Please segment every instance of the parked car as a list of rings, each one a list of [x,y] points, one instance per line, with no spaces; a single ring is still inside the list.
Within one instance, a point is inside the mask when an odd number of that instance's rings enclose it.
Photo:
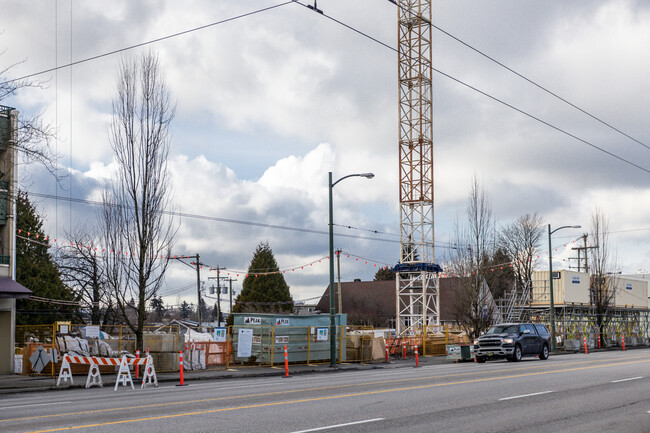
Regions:
[[[551,336],[545,325],[534,323],[506,323],[492,326],[487,332],[474,341],[474,351],[477,362],[482,363],[489,359],[506,359],[510,361],[519,361],[525,356],[538,356],[542,361],[548,358],[551,345]]]

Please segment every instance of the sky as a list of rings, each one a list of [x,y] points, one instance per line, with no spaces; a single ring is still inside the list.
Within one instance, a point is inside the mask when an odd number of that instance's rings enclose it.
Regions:
[[[39,196],[31,196],[45,219],[46,233],[61,240],[72,228],[96,226],[97,206],[68,199],[101,200],[101,185],[113,175],[114,161],[107,133],[120,58],[136,58],[149,50],[158,55],[176,107],[169,161],[175,207],[184,214],[201,216],[180,218],[176,255],[199,255],[207,267],[223,267],[238,290],[257,244],[268,241],[296,301],[319,297],[328,285],[328,171],[337,179],[351,173],[373,172],[374,179],[350,178],[334,187],[335,246],[346,252],[341,259],[341,280],[371,280],[379,267],[397,263],[399,252],[397,53],[397,27],[397,7],[387,0],[319,0],[320,15],[298,3],[268,0],[230,1],[113,1],[110,8],[89,0],[4,0],[0,28],[0,66],[14,65],[5,78],[16,78],[60,67],[32,78],[45,82],[44,88],[27,89],[2,102],[26,114],[39,113],[56,128],[58,164],[67,175],[57,183],[50,173],[34,164],[20,167],[20,187]],[[486,2],[449,0],[433,2],[433,24],[446,32],[433,29],[433,56],[434,72],[434,189],[436,261],[441,261],[454,237],[454,221],[462,221],[474,175],[485,190],[498,226],[525,214],[538,213],[550,226],[581,225],[583,229],[566,229],[553,235],[554,268],[575,265],[574,239],[589,231],[592,212],[600,208],[609,220],[611,248],[616,252],[617,271],[635,273],[650,270],[650,132],[647,121],[650,105],[650,4],[643,1],[621,0],[580,2],[512,0]],[[196,273],[177,262],[170,267],[161,295],[169,305],[196,297]],[[204,26],[208,27],[127,50],[122,49]],[[539,265],[543,270],[549,257],[545,235]],[[205,268],[201,277],[210,286],[216,273]],[[471,49],[468,45],[524,76],[528,81]],[[531,81],[581,108],[582,112],[534,85]]]

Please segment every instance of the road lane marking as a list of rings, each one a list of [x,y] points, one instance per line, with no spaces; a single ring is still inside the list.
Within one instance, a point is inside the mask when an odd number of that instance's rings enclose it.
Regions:
[[[352,422],[341,424],[326,426],[311,429],[296,431],[290,433],[305,433],[324,430],[355,425],[368,423],[380,421],[384,420],[384,418],[376,418],[367,420]]]
[[[541,392],[533,393],[522,395],[500,398],[499,401],[503,401],[508,400],[522,398],[533,396],[541,395],[551,393],[555,391],[543,391]]]
[[[158,416],[143,418],[139,418],[93,424],[64,427],[45,430],[34,431],[30,433],[45,433],[59,431],[106,426],[167,419],[208,414],[266,407],[272,407],[293,404],[307,403],[345,398],[384,394],[398,392],[403,392],[435,388],[455,385],[503,380],[515,378],[534,376],[607,367],[650,362],[650,360],[639,360],[641,361],[614,363],[616,364],[606,364],[598,366],[591,366],[542,372],[485,378],[460,381],[389,389],[328,396],[276,402],[264,403],[249,405],[214,409]],[[100,411],[87,411],[90,412],[102,412]],[[151,407],[160,405],[149,405]],[[183,402],[184,405],[189,402]]]
[[[41,403],[27,404],[23,405],[5,406],[0,407],[0,411],[2,409],[10,409],[24,407],[32,407],[37,406],[54,405],[72,403],[69,401],[57,401],[59,402]]]
[[[35,416],[0,420],[0,424],[11,421],[18,421],[34,419],[57,417],[74,416],[89,414],[142,409],[157,407],[166,407],[229,400],[241,398],[264,397],[303,392],[319,391],[346,388],[357,386],[379,385],[400,382],[422,381],[429,379],[443,379],[449,377],[454,377],[471,376],[486,373],[483,371],[478,372],[453,374],[435,376],[421,377],[370,382],[365,382],[319,387],[295,389],[296,390],[275,391],[264,393],[248,394],[233,396],[190,400],[186,400],[178,402],[158,403],[144,405],[91,410],[65,413]],[[440,384],[435,384],[431,386],[440,386],[454,384],[477,382],[489,380],[494,380],[564,372],[598,368],[650,362],[644,355],[636,361],[628,361],[617,363],[587,366],[570,369],[552,370],[548,371],[528,373],[517,375],[479,379],[461,382],[451,382]],[[514,371],[509,369],[488,371],[491,373],[507,372]],[[576,363],[577,364],[592,363],[596,360]]]
[[[633,378],[628,378],[616,380],[611,381],[611,383],[617,383],[622,382],[636,380],[644,378],[642,377],[631,377]]]

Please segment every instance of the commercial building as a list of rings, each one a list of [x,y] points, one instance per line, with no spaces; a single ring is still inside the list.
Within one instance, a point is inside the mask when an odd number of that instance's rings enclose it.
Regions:
[[[0,374],[13,374],[16,304],[16,298],[28,297],[32,292],[15,282],[15,235],[16,231],[15,210],[15,159],[16,155],[15,142],[15,136],[18,112],[10,107],[0,106]]]

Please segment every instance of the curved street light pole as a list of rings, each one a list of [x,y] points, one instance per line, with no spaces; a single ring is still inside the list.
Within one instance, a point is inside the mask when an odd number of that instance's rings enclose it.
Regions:
[[[328,172],[329,182],[328,184],[329,188],[329,257],[330,273],[329,293],[330,307],[330,328],[329,332],[330,346],[330,367],[336,367],[336,334],[335,311],[334,293],[333,289],[334,285],[334,258],[333,223],[333,196],[332,191],[334,186],[346,178],[355,177],[364,177],[370,179],[374,177],[374,173],[369,173],[351,174],[343,177],[332,183],[332,172]]]
[[[556,340],[555,317],[553,283],[552,251],[551,236],[552,234],[562,229],[567,228],[581,228],[581,225],[562,226],[551,231],[551,226],[552,225],[548,224],[548,231],[549,253],[549,280],[550,302],[550,311],[551,333],[551,350],[554,351],[556,350]]]

